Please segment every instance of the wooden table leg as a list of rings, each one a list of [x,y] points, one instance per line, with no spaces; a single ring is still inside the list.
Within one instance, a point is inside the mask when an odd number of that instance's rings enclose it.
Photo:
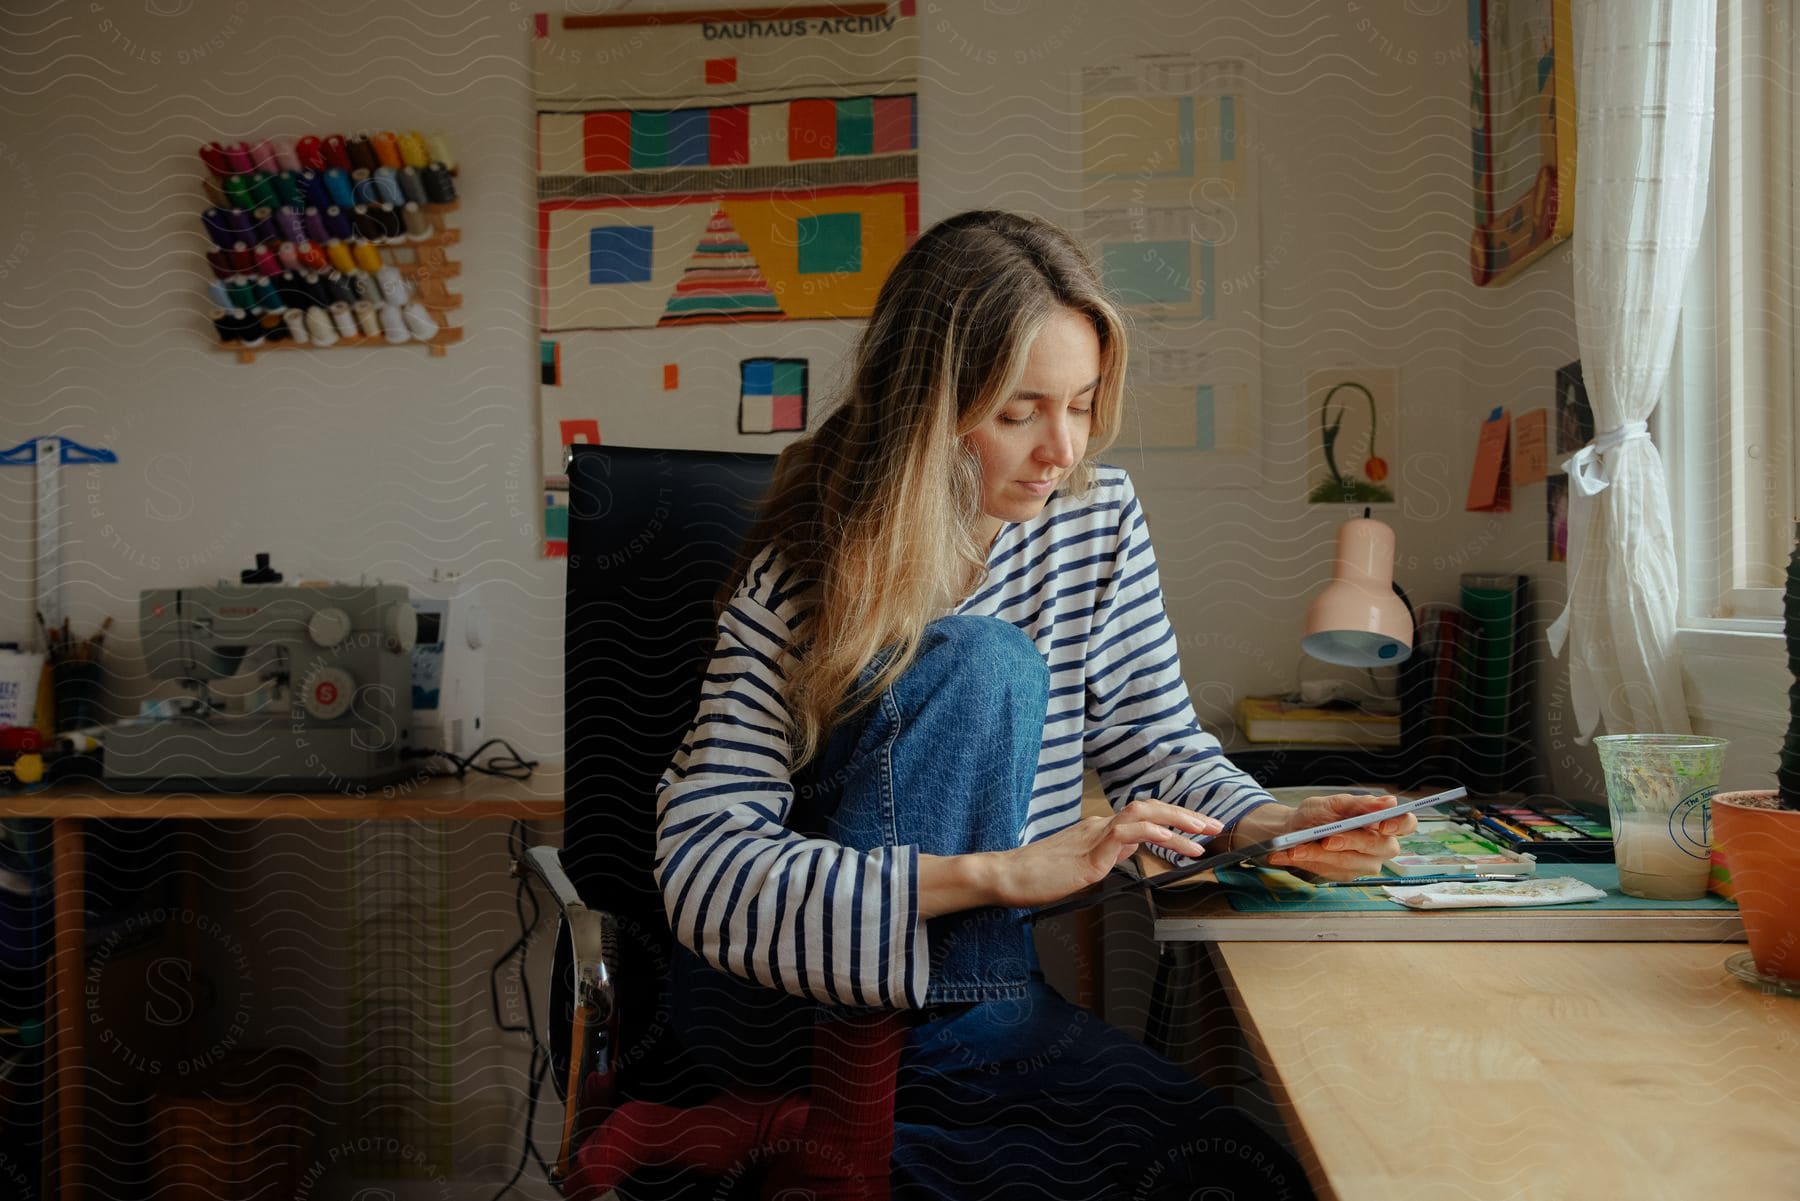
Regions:
[[[52,824],[52,855],[54,918],[54,943],[50,978],[54,996],[52,1031],[53,1092],[56,1097],[57,1195],[62,1201],[76,1201],[81,1192],[81,1170],[85,1149],[81,1007],[85,941],[83,832],[81,818],[55,818]]]

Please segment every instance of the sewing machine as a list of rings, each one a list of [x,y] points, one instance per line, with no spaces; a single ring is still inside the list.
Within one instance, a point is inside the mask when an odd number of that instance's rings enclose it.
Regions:
[[[406,771],[401,754],[412,746],[412,653],[418,621],[403,584],[284,586],[260,554],[256,570],[242,572],[243,582],[141,592],[139,632],[147,670],[153,678],[178,681],[195,694],[157,703],[146,714],[109,725],[103,740],[104,779],[123,790],[180,787],[232,791],[305,788],[352,792],[395,779]],[[231,709],[211,695],[210,683],[227,680],[254,685]]]

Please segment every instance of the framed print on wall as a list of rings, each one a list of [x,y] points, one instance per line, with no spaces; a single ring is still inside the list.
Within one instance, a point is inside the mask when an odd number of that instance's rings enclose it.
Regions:
[[[1570,0],[1469,0],[1472,161],[1475,200],[1471,260],[1473,280],[1479,286],[1504,283],[1572,232],[1576,133]]]

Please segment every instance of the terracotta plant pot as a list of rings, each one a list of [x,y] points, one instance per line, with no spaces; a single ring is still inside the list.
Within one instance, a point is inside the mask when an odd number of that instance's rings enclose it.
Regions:
[[[1720,793],[1711,798],[1712,842],[1722,853],[1747,932],[1749,945],[1759,973],[1787,980],[1800,980],[1800,811],[1781,809],[1775,790]]]

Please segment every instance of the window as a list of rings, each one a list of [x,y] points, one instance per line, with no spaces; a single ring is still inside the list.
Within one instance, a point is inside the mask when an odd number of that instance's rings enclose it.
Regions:
[[[1690,277],[1671,381],[1672,404],[1658,408],[1657,444],[1669,448],[1670,484],[1682,585],[1681,624],[1685,631],[1778,632],[1781,588],[1800,492],[1794,455],[1796,410],[1793,345],[1796,332],[1795,137],[1800,131],[1793,80],[1796,32],[1792,9],[1748,0],[1720,0],[1713,158],[1706,229]],[[1684,635],[1684,651],[1696,643]]]

